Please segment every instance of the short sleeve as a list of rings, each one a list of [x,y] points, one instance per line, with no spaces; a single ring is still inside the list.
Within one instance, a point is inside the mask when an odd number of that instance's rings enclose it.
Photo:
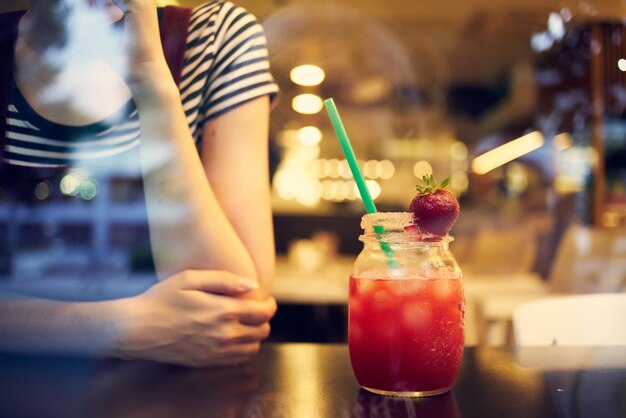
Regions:
[[[271,74],[265,35],[262,27],[258,22],[255,17],[242,8],[225,1],[216,15],[214,25],[214,43],[213,47],[214,55],[212,64],[209,70],[204,102],[201,106],[201,117],[204,121],[212,119],[250,100],[267,95],[273,100],[278,92],[278,88]]]

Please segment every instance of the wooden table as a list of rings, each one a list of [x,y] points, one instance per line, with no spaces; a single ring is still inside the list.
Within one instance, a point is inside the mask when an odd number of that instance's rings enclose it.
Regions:
[[[494,417],[519,418],[565,417],[626,418],[626,347],[567,348],[563,347],[530,348],[518,351],[499,348],[467,348],[458,382],[450,393],[426,399],[409,399],[382,397],[361,390],[353,377],[346,345],[296,344],[266,344],[250,364],[234,367],[191,369],[147,362],[128,362],[115,360],[41,357],[0,355],[0,418],[94,417],[123,418],[127,417],[304,418],[404,418],[451,418]]]

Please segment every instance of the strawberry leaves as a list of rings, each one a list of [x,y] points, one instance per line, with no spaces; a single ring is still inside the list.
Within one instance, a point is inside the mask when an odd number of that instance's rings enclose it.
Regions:
[[[444,179],[438,187],[433,176],[429,174],[430,175],[424,175],[422,179],[424,184],[416,186],[415,190],[417,190],[419,195],[424,195],[434,193],[438,190],[444,190],[448,186],[449,182],[449,178]]]

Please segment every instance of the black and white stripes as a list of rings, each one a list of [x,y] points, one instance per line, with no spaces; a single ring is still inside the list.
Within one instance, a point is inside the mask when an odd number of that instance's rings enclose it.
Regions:
[[[250,100],[265,95],[274,96],[279,90],[270,73],[267,49],[262,29],[251,14],[229,2],[213,1],[199,6],[193,10],[190,23],[183,71],[180,84],[181,98],[188,122],[196,142],[200,142],[204,123]],[[7,119],[7,135],[3,157],[5,163],[36,167],[59,167],[120,154],[137,146],[140,140],[138,114],[132,102],[110,118],[99,123],[80,127],[59,125],[41,118],[30,108],[14,83],[10,95]]]

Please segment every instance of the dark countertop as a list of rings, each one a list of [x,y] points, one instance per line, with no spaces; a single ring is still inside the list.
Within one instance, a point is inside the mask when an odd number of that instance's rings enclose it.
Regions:
[[[115,418],[136,417],[296,418],[368,418],[372,417],[397,418],[446,418],[497,417],[516,418],[567,417],[626,418],[626,347],[598,347],[592,348],[552,347],[515,350],[495,348],[466,348],[461,373],[452,392],[430,398],[412,399],[383,397],[362,391],[353,377],[346,344],[266,344],[251,362],[243,366],[200,369],[193,369],[147,362],[76,358],[0,355],[0,418],[38,417],[111,417]]]

